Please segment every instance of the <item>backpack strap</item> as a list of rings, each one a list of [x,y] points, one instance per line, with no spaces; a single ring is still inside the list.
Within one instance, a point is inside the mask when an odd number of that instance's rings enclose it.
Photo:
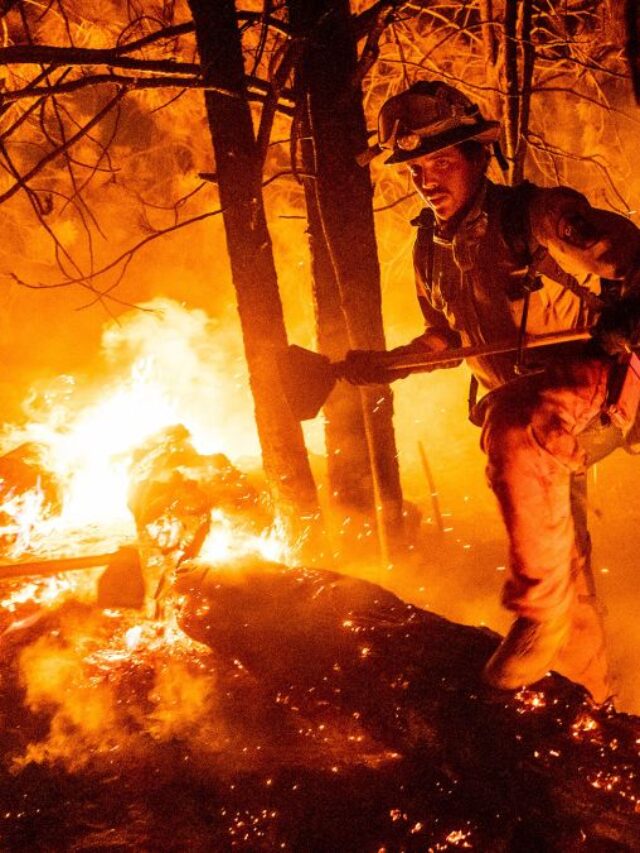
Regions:
[[[432,285],[434,262],[434,250],[433,246],[436,223],[434,212],[429,208],[423,208],[418,216],[411,220],[410,224],[417,228],[416,245],[421,257],[425,257],[425,268],[427,282],[430,288]]]
[[[550,254],[548,249],[535,241],[531,233],[529,219],[529,209],[532,197],[538,187],[528,181],[524,181],[512,189],[503,214],[502,229],[507,245],[526,269],[526,273],[515,285],[512,292],[507,294],[509,299],[519,299],[541,287],[540,276],[546,276],[557,282],[576,296],[591,313],[598,313],[607,304],[607,300],[593,293],[579,283],[576,278],[563,270]]]
[[[589,311],[599,312],[606,306],[607,301],[589,290],[578,282],[576,278],[565,272],[544,247],[540,246],[533,252],[528,272],[537,276],[544,275],[557,282],[579,298]]]
[[[430,287],[433,281],[434,253],[435,216],[429,208],[424,208],[418,216],[410,223],[418,228],[417,239],[418,251],[426,254],[425,265],[426,276]],[[469,420],[475,425],[481,426],[481,422],[475,419],[476,406],[478,399],[479,384],[477,378],[472,374],[470,380],[468,395],[468,412]]]

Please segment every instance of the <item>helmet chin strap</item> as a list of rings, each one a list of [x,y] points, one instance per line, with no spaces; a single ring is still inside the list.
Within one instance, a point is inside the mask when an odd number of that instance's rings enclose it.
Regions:
[[[509,168],[509,164],[504,155],[498,141],[492,142],[492,152],[500,168],[503,172],[507,172]]]

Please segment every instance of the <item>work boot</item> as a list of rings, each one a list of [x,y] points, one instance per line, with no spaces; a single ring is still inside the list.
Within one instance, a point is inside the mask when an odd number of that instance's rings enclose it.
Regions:
[[[514,690],[538,681],[545,676],[568,637],[570,625],[568,617],[564,614],[551,620],[537,622],[525,617],[519,617],[515,620],[505,638],[485,666],[483,673],[483,680],[490,685],[499,689]]]

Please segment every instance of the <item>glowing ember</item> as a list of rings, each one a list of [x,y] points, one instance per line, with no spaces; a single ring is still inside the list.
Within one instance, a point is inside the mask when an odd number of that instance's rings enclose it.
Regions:
[[[572,733],[574,737],[578,738],[595,731],[599,730],[599,724],[594,718],[587,713],[581,713],[572,726]]]
[[[545,708],[547,704],[545,694],[541,691],[535,691],[524,688],[515,694],[514,698],[518,703],[516,708],[517,712],[522,714],[527,712],[540,710]]]
[[[473,846],[468,841],[471,834],[470,832],[465,832],[461,830],[456,830],[448,833],[446,840],[449,844],[464,848],[470,848]]]

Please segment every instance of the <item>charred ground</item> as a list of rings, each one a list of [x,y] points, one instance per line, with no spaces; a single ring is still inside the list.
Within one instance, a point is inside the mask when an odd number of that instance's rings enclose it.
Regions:
[[[461,626],[409,605],[375,585],[320,570],[294,570],[264,563],[228,571],[196,569],[181,580],[180,622],[187,634],[151,623],[141,629],[139,616],[130,612],[97,612],[92,605],[68,601],[24,629],[6,634],[3,642],[2,731],[2,842],[6,849],[55,850],[124,849],[201,850],[443,850],[467,847],[482,850],[635,850],[639,833],[638,719],[593,706],[583,690],[558,676],[547,677],[535,689],[508,696],[483,689],[477,674],[498,638],[486,631]],[[54,661],[61,695],[36,693],[30,677],[38,646]],[[138,632],[136,647],[127,650],[124,639],[133,626]]]

